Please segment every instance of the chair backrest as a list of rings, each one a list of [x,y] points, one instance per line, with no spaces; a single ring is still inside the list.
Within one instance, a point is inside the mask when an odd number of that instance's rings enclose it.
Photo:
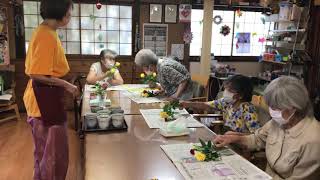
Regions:
[[[209,86],[209,76],[202,75],[198,74],[193,74],[191,75],[191,79],[193,82],[193,96],[194,98],[203,97],[208,98]]]
[[[191,80],[198,83],[200,85],[204,86],[204,87],[208,86],[209,76],[198,74],[191,74]]]
[[[269,108],[267,104],[265,102],[262,96],[253,95],[252,98],[252,103],[256,108],[258,116],[258,119],[261,126],[262,126],[271,119],[269,112]]]

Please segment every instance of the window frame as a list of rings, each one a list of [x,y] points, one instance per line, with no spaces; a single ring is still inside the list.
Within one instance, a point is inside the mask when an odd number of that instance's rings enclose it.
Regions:
[[[111,5],[126,6],[130,6],[132,9],[132,16],[131,20],[132,24],[131,33],[131,55],[119,55],[118,54],[117,59],[126,60],[131,60],[135,53],[134,49],[135,47],[136,30],[135,26],[137,22],[136,18],[135,17],[136,12],[135,3],[134,1],[129,2],[131,1],[124,2],[126,1],[119,1],[121,2],[111,0],[106,2],[104,1],[99,2],[103,5]],[[80,42],[80,54],[65,54],[66,58],[72,60],[91,59],[95,59],[99,58],[99,55],[93,54],[81,54],[82,52],[81,39],[81,8],[80,4],[94,4],[97,2],[93,0],[79,0],[72,3],[77,4],[78,4],[79,10],[79,20]],[[24,58],[26,55],[26,49],[25,42],[26,44],[25,36],[24,34],[23,40],[24,54]],[[41,0],[22,0],[25,1],[38,2]],[[21,14],[23,16],[25,15],[23,11],[23,4]],[[119,45],[121,44],[119,41]],[[40,14],[37,15],[40,16]]]
[[[233,11],[235,12],[237,9],[241,8],[242,11],[253,12],[268,12],[271,10],[268,8],[266,8],[258,6],[238,6],[220,5],[214,5],[214,10]],[[258,62],[258,57],[260,56],[235,56],[231,55],[229,56],[215,56],[215,60],[216,59],[221,62]],[[191,56],[189,53],[189,62],[200,62],[201,56]],[[198,9],[203,10],[203,5],[199,4],[193,4],[192,7],[192,9]],[[234,15],[233,29],[231,33],[230,31],[230,35],[232,32],[232,37],[234,33],[235,20],[235,16]],[[231,49],[233,52],[233,48],[234,38],[232,38],[232,45]],[[191,27],[191,22],[190,24],[190,29]],[[187,52],[190,53],[190,52],[191,51]]]

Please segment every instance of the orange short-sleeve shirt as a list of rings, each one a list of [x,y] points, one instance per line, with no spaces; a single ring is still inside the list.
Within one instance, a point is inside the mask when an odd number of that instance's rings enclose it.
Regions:
[[[28,75],[47,75],[55,77],[61,77],[66,75],[69,71],[69,66],[63,48],[56,32],[45,25],[39,25],[37,29],[34,31],[31,39],[29,45],[25,63],[25,73]],[[37,104],[32,86],[32,82],[33,81],[29,80],[24,95],[24,102],[28,116],[33,117],[41,117],[41,114]]]

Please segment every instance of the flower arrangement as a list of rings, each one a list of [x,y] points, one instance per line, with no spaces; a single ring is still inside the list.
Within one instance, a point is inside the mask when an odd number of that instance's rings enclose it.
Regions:
[[[105,94],[105,90],[103,86],[99,83],[97,82],[95,85],[95,90],[96,88],[95,93],[97,95],[103,97]]]
[[[150,82],[157,82],[157,75],[154,71],[152,74],[147,75],[143,73],[140,74],[140,76],[142,80],[143,83],[146,84]]]
[[[174,114],[176,113],[173,111],[179,107],[179,102],[177,101],[173,101],[175,102],[172,102],[168,104],[166,104],[163,108],[163,109],[160,113],[160,117],[164,119],[166,121],[170,121],[174,120]]]
[[[154,97],[158,95],[159,93],[159,91],[157,90],[143,90],[143,92],[141,94],[142,97]]]
[[[120,66],[121,64],[118,62],[116,62],[115,65],[112,66],[108,72],[107,70],[107,73],[108,77],[112,77],[116,71]]]
[[[140,74],[140,78],[141,78],[143,83],[145,84],[149,84],[150,89],[151,88],[155,88],[156,86],[157,79],[157,75],[154,71],[152,74],[147,74],[147,75],[143,73]]]
[[[209,140],[206,144],[202,139],[199,139],[201,146],[194,145],[192,149],[190,151],[191,154],[195,157],[197,161],[217,161],[221,160],[221,156],[217,150],[216,146],[210,141]]]

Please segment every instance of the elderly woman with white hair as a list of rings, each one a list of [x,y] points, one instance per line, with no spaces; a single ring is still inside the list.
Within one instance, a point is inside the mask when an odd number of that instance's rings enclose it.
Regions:
[[[256,150],[265,149],[268,162],[266,172],[271,175],[274,179],[309,180],[318,180],[320,177],[320,123],[314,117],[312,107],[307,90],[301,81],[293,77],[285,76],[276,79],[269,84],[264,93],[264,97],[269,109],[272,120],[268,122],[261,128],[256,131],[255,134],[245,135],[240,133],[228,132],[224,135],[219,135],[214,138],[214,142],[219,146],[224,146],[233,143],[239,144],[251,150]]]
[[[105,84],[108,86],[120,85],[124,82],[122,77],[118,69],[116,69],[113,73],[111,68],[115,66],[115,58],[117,57],[117,53],[114,51],[109,49],[101,50],[99,62],[96,62],[91,65],[90,70],[87,76],[87,80],[88,84],[94,84],[98,82],[98,83]]]
[[[147,49],[142,49],[137,53],[135,57],[135,61],[136,65],[142,67],[143,71],[148,74],[155,72],[157,73],[159,84],[160,82],[161,89],[165,91],[166,95],[174,99],[181,99],[185,100],[189,99],[193,97],[193,84],[191,80],[191,77],[186,67],[171,58],[163,58],[159,59],[151,50]]]

